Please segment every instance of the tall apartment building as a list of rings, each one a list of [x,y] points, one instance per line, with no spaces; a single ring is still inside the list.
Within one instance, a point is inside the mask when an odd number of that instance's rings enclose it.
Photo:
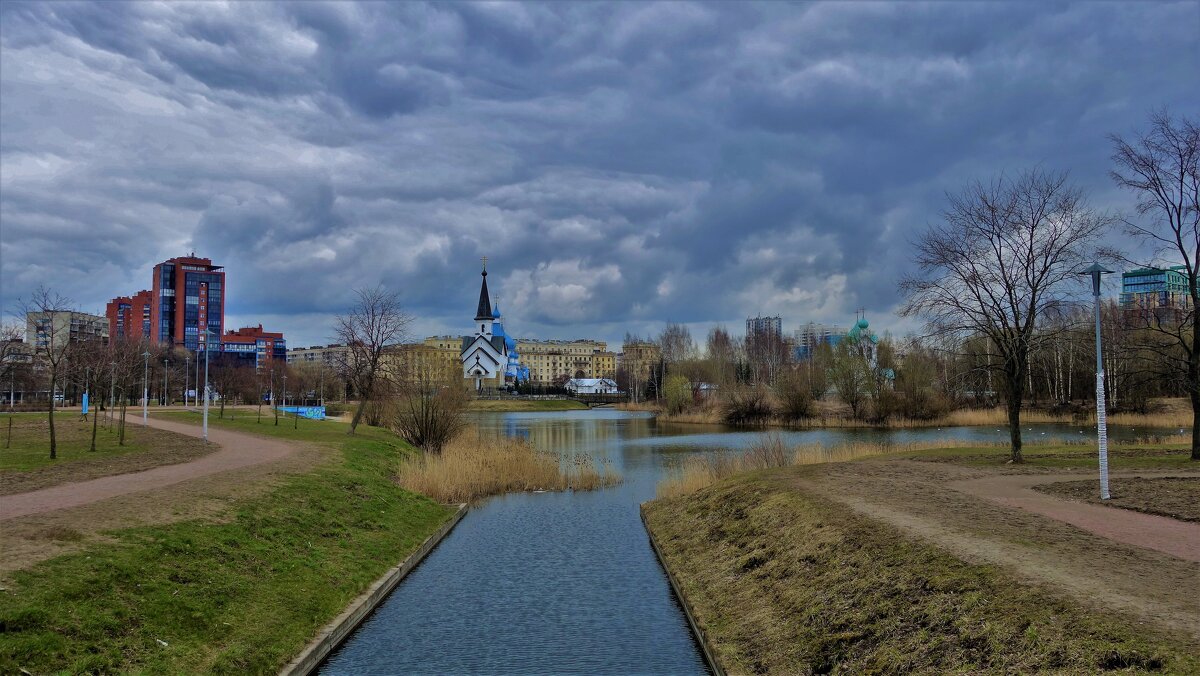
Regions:
[[[598,377],[613,377],[616,369],[616,356],[607,350],[607,345],[604,341],[582,340],[529,340],[517,339],[516,344],[521,363],[528,367],[531,382],[550,383],[564,376],[568,378],[579,377],[591,378]]]
[[[193,256],[169,259],[155,266],[153,276],[151,319],[151,339],[157,343],[183,346],[190,350],[199,350],[209,342],[219,341],[224,332],[225,276],[222,266],[213,265],[210,259]]]
[[[782,340],[782,320],[778,315],[773,317],[755,317],[746,319],[746,336],[762,333],[768,333],[773,335],[778,339]]]
[[[836,345],[841,339],[847,335],[847,330],[839,325],[829,325],[813,322],[809,322],[794,331],[794,357],[799,360],[808,358],[819,345]]]
[[[148,339],[153,335],[152,328],[152,317],[153,293],[147,289],[130,296],[117,297],[108,302],[106,309],[106,315],[108,322],[108,335],[113,339],[124,338],[133,340]]]
[[[1121,307],[1128,313],[1156,316],[1161,320],[1172,315],[1178,318],[1189,308],[1191,303],[1185,266],[1174,266],[1169,268],[1140,268],[1123,273],[1120,299]]]

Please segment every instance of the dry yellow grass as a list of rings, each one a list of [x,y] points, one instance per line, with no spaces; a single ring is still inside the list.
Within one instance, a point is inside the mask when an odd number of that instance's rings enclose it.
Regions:
[[[853,428],[880,427],[902,429],[935,427],[1007,425],[1007,413],[1000,407],[987,409],[960,409],[931,420],[914,420],[895,417],[880,425],[840,415],[823,415],[792,423],[772,418],[767,424],[773,426],[804,428]],[[1192,415],[1190,410],[1175,409],[1164,412],[1144,414],[1120,413],[1108,415],[1108,423],[1114,425],[1184,429],[1192,427]],[[671,415],[659,412],[658,419],[664,422],[692,424],[721,424],[721,414],[716,408],[708,407]],[[1035,424],[1055,423],[1060,424],[1094,424],[1094,412],[1080,420],[1068,415],[1053,415],[1045,411],[1027,410],[1021,413],[1022,423]]]
[[[770,434],[754,444],[743,454],[722,451],[710,456],[690,456],[657,485],[656,494],[657,498],[671,497],[692,493],[735,474],[788,465],[807,465],[851,461],[863,458],[941,449],[982,448],[1008,448],[1008,442],[965,441],[958,439],[941,439],[904,443],[874,442],[850,442],[827,446],[816,444],[799,445],[789,450],[778,435]],[[1191,444],[1191,436],[1179,434],[1162,437],[1153,436],[1110,443],[1114,447],[1143,446],[1149,444],[1166,446]],[[1094,436],[1086,439],[1048,442],[1025,442],[1025,448],[1035,449],[1039,446],[1082,447],[1094,444]]]
[[[619,483],[622,477],[608,464],[584,455],[576,456],[564,466],[556,454],[535,449],[528,441],[519,438],[482,436],[473,429],[467,429],[446,445],[440,455],[425,454],[401,464],[398,480],[402,487],[446,503],[466,502],[503,493],[529,491],[590,490]]]

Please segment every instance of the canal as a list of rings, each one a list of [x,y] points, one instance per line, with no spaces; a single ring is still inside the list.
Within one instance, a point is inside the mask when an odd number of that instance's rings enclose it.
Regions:
[[[650,548],[637,505],[654,497],[656,484],[667,469],[693,454],[745,447],[764,432],[714,431],[709,427],[661,424],[644,414],[596,409],[576,412],[477,414],[472,421],[486,434],[525,436],[538,447],[569,455],[581,452],[606,459],[625,476],[621,485],[593,492],[516,494],[489,499],[478,505],[321,668],[321,674],[706,674],[706,668],[664,574]],[[959,428],[894,430],[811,430],[780,433],[789,444],[889,440],[897,442],[952,438],[968,441],[1003,441],[1008,437],[1005,428]],[[1036,424],[1027,434],[1029,440],[1086,438],[1095,428]],[[1136,436],[1136,431],[1112,429],[1111,437]]]

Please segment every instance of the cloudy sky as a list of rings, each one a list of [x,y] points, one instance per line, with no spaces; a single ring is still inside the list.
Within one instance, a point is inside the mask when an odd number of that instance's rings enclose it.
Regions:
[[[149,287],[152,264],[193,250],[228,269],[227,326],[261,322],[286,332],[292,346],[328,341],[332,315],[347,307],[353,288],[381,284],[400,291],[422,334],[468,332],[478,290],[479,256],[485,256],[511,332],[530,337],[619,339],[625,331],[654,332],[667,320],[686,322],[699,334],[722,321],[739,331],[747,314],[780,314],[788,330],[807,320],[847,323],[864,306],[876,327],[898,329],[896,279],[908,269],[912,236],[937,217],[946,193],[966,181],[1033,166],[1069,170],[1097,206],[1123,210],[1131,202],[1109,184],[1107,133],[1131,133],[1158,106],[1193,115],[1200,110],[1200,2],[1060,3],[619,4],[85,3],[0,3],[0,304],[7,310],[39,284],[51,286],[87,309],[102,310],[108,298]]]

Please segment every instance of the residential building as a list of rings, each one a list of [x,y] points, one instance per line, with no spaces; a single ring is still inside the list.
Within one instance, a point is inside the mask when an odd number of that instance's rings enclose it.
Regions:
[[[616,355],[608,351],[606,342],[582,339],[578,340],[545,340],[517,339],[516,344],[522,364],[528,368],[530,381],[537,383],[552,383],[557,380],[576,378],[598,378],[615,376],[616,366]]]
[[[107,317],[76,311],[65,310],[52,312],[28,312],[26,316],[26,344],[36,351],[42,351],[53,345],[58,347],[70,342],[93,340],[107,341],[109,334]]]
[[[617,368],[627,371],[632,375],[637,375],[643,383],[650,373],[651,369],[656,368],[662,356],[661,347],[656,343],[648,341],[631,341],[623,344],[621,353],[617,355]]]
[[[847,330],[839,325],[827,325],[811,321],[795,330],[793,335],[794,341],[793,357],[796,361],[807,359],[820,346],[825,345],[834,346],[847,335]]]
[[[783,337],[782,332],[782,322],[781,317],[777,316],[771,317],[762,317],[746,318],[746,337],[761,333],[769,333],[781,341]]]
[[[1122,273],[1122,291],[1120,297],[1120,305],[1127,315],[1141,315],[1145,320],[1156,316],[1159,321],[1172,317],[1178,320],[1190,307],[1191,303],[1185,266],[1175,266],[1167,268],[1141,268]]]
[[[182,346],[194,351],[200,350],[211,340],[220,340],[224,332],[225,276],[222,266],[214,265],[210,259],[193,256],[173,258],[154,266],[151,315],[151,339],[157,343]]]
[[[438,336],[425,339],[422,343],[413,343],[396,346],[388,350],[385,357],[385,367],[403,383],[449,383],[461,377],[459,371],[461,367],[460,352],[462,341],[461,337]],[[453,340],[451,346],[446,346],[448,338]]]
[[[123,338],[133,340],[149,339],[152,335],[152,319],[153,293],[149,290],[143,290],[131,296],[118,297],[109,301],[106,308],[106,315],[108,322],[108,333],[111,339]]]
[[[332,344],[325,346],[319,346],[291,348],[287,352],[286,359],[288,363],[306,363],[319,362],[339,371],[343,368],[349,358],[350,349],[346,345],[340,344]]]
[[[288,356],[285,337],[282,333],[264,331],[263,326],[260,324],[253,327],[244,327],[224,334],[221,338],[220,351],[230,358],[253,365],[258,369],[273,362],[286,362]]]

